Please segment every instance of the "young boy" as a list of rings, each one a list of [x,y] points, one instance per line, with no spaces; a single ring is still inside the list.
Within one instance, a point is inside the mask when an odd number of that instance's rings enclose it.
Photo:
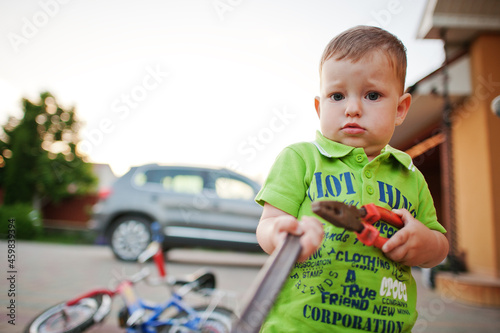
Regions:
[[[408,155],[387,145],[396,127],[403,122],[410,106],[411,96],[404,92],[406,69],[406,51],[404,45],[393,35],[377,27],[358,26],[342,33],[332,40],[325,49],[320,65],[320,96],[314,99],[321,130],[313,143],[300,143],[289,146],[278,156],[262,189],[255,200],[265,207],[257,231],[258,242],[267,253],[271,253],[289,232],[301,236],[302,252],[262,328],[263,332],[348,332],[361,330],[375,332],[409,332],[417,319],[416,304],[416,285],[411,273],[411,266],[432,267],[441,262],[448,254],[448,243],[442,227],[437,220],[432,198],[422,174],[414,167]],[[399,230],[382,221],[375,225],[384,237],[392,237],[381,249],[363,245],[352,233],[331,225],[312,214],[311,203],[320,200],[337,200],[359,207],[370,202],[392,210],[403,219],[405,226]]]

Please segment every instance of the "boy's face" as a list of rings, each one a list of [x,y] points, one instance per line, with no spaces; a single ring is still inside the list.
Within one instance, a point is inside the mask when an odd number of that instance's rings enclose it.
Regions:
[[[347,59],[337,60],[331,58],[324,63],[321,74],[321,91],[315,102],[317,113],[320,119],[320,126],[322,134],[329,139],[346,145],[364,148],[365,152],[370,159],[375,158],[390,140],[393,134],[395,127],[403,122],[411,102],[411,96],[407,94],[401,94],[402,87],[386,55],[379,52],[373,52],[354,63]]]

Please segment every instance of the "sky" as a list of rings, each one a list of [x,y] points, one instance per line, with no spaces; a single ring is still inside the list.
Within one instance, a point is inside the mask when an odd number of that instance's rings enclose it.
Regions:
[[[22,117],[20,102],[24,97],[38,103],[40,92],[49,91],[63,107],[75,107],[77,116],[82,123],[79,149],[87,155],[90,162],[109,164],[118,176],[133,166],[149,163],[226,167],[262,182],[277,155],[287,145],[301,141],[312,141],[319,126],[313,100],[319,89],[318,61],[325,46],[335,35],[355,25],[374,25],[386,29],[400,38],[407,48],[408,62],[407,87],[442,65],[444,57],[440,40],[417,40],[417,32],[427,0],[359,0],[355,1],[325,0],[176,0],[32,0],[14,1],[0,0],[0,124],[4,125],[9,116]]]

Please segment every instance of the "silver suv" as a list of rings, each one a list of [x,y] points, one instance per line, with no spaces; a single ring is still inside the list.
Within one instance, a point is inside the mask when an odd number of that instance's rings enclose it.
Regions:
[[[92,229],[96,230],[103,236],[117,258],[128,261],[134,261],[140,253],[144,250],[151,240],[150,224],[154,221],[159,221],[165,235],[165,249],[184,246],[201,246],[249,250],[261,250],[256,239],[255,232],[262,209],[253,199],[260,188],[259,184],[250,179],[229,170],[178,166],[160,166],[155,164],[131,168],[128,172],[114,183],[108,195],[100,200],[94,207],[94,212],[90,225]]]

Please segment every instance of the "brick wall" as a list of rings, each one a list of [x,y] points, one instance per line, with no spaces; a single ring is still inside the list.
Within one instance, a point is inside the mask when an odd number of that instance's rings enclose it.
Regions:
[[[42,214],[45,226],[54,227],[85,228],[87,227],[87,223],[91,216],[92,207],[98,200],[97,194],[91,194],[93,195],[79,196],[65,199],[57,203],[50,203],[42,209]]]

